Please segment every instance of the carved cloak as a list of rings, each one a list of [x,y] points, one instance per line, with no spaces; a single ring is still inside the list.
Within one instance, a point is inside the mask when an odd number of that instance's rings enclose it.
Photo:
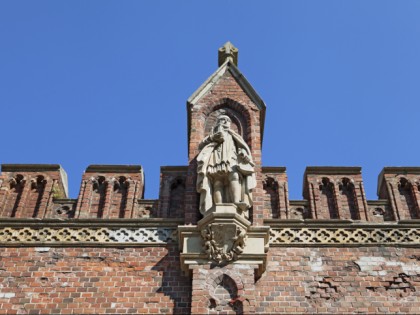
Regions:
[[[208,165],[213,151],[219,144],[210,140],[210,135],[201,142],[205,145],[197,157],[197,192],[200,193],[200,201],[199,210],[204,215],[213,205],[213,195],[212,186],[209,180],[207,172]],[[246,203],[248,210],[252,205],[252,189],[256,187],[256,180],[255,173],[253,168],[254,164],[252,161],[252,154],[247,144],[240,135],[229,129],[227,131],[232,137],[238,149],[241,148],[245,150],[250,161],[241,165],[241,163],[238,156],[238,170],[242,175],[242,194],[245,198],[242,202]]]

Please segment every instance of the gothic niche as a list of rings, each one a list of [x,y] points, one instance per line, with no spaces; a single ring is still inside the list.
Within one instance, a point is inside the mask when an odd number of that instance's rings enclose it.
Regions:
[[[349,211],[351,219],[354,220],[360,220],[360,215],[357,200],[356,192],[354,184],[351,179],[344,177],[346,178],[342,178],[341,182],[339,184],[339,190],[344,197],[345,195],[345,203],[344,201],[342,205],[343,207],[343,211]]]
[[[26,181],[24,180],[24,176],[18,173],[15,177],[10,179],[9,182],[9,192],[4,210],[8,208],[8,206],[13,205],[12,208],[11,217],[15,217],[22,195],[24,186],[25,186]]]
[[[102,218],[104,209],[106,193],[106,189],[108,184],[104,176],[97,176],[96,178],[94,177],[91,178],[92,186],[92,190],[91,207],[94,211],[94,213],[96,209],[97,214],[97,218]]]
[[[410,181],[403,177],[401,177],[398,183],[398,189],[402,203],[403,207],[409,212],[412,219],[415,219],[420,218],[419,213],[419,209],[415,195],[414,190],[414,188]]]
[[[226,274],[223,274],[217,277],[213,285],[212,291],[214,291],[210,293],[211,298],[209,300],[209,314],[243,314],[243,303],[241,299],[238,294],[238,289],[236,284],[234,280]]]
[[[36,176],[36,178],[32,179],[31,180],[31,194],[30,198],[35,201],[35,206],[34,211],[32,215],[33,218],[37,217],[39,212],[40,207],[43,195],[47,181],[45,180],[44,176],[40,175]],[[32,202],[29,203],[32,204]]]
[[[339,219],[339,215],[338,210],[337,201],[335,197],[335,190],[334,183],[330,181],[330,179],[326,177],[323,177],[320,186],[319,184],[319,189],[321,192],[321,198],[323,198],[328,208],[329,214],[331,219]]]
[[[185,186],[185,180],[182,178],[176,178],[172,183],[170,187],[170,196],[168,213],[168,217],[171,218],[178,218],[182,217],[183,212],[184,208]]]
[[[263,188],[266,193],[264,197],[264,208],[267,209],[271,209],[271,212],[272,218],[280,218],[279,196],[279,187],[278,182],[273,178],[268,176],[264,179],[263,184]]]
[[[200,195],[199,211],[205,216],[210,209],[217,204],[228,203],[232,203],[236,205],[240,214],[247,218],[249,217],[249,210],[252,206],[252,189],[256,187],[256,180],[254,166],[251,151],[248,145],[240,135],[231,129],[232,121],[229,116],[223,114],[217,117],[215,125],[209,135],[202,140],[199,146],[200,152],[197,158],[197,191]]]
[[[127,197],[129,185],[129,180],[124,176],[119,176],[116,180],[114,177],[113,184],[114,182],[113,191],[114,193],[112,197],[112,208],[116,208],[119,204],[119,209],[111,209],[111,213],[113,212],[117,212],[118,210],[118,217],[120,218],[124,218],[125,216],[127,200]]]
[[[226,115],[230,117],[231,121],[231,129],[235,132],[240,135],[245,139],[247,138],[244,134],[244,128],[246,124],[243,120],[238,114],[237,112],[227,107],[223,107],[216,110],[210,113],[206,119],[205,126],[205,135],[207,135],[211,134],[213,129],[216,124],[218,116],[222,115]]]

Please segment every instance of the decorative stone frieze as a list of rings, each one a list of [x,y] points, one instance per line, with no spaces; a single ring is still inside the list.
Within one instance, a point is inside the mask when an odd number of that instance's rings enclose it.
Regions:
[[[153,246],[163,245],[169,243],[173,243],[177,241],[176,226],[179,222],[163,222],[160,220],[150,220],[150,222],[144,222],[136,220],[125,220],[119,222],[115,220],[108,221],[102,220],[79,220],[81,219],[64,222],[55,220],[45,220],[41,222],[36,222],[24,220],[4,220],[0,222],[0,246],[91,246],[149,246],[153,244]]]
[[[401,221],[397,224],[353,224],[350,222],[339,220],[332,222],[331,220],[322,222],[315,222],[311,220],[312,222],[271,222],[264,222],[271,225],[270,234],[270,246],[367,246],[371,245],[400,246],[420,247],[420,223],[413,220],[403,222]]]

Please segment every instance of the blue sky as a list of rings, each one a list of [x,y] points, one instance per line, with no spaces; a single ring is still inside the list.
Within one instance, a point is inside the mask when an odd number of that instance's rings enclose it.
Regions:
[[[187,165],[186,100],[217,67],[217,49],[229,39],[239,50],[239,68],[267,104],[267,111],[263,149],[263,166],[287,166],[290,199],[301,199],[303,174],[306,166],[362,166],[367,199],[376,199],[377,176],[384,166],[420,166],[418,135],[420,110],[420,1],[0,1],[0,117],[3,130],[0,145],[0,163],[60,163],[68,173],[70,197],[77,198],[82,172],[89,164],[142,164],[146,177],[146,198],[158,198],[160,165]]]

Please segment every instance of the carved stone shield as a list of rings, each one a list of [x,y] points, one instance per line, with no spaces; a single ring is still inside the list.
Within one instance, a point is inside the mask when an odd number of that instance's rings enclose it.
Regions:
[[[245,246],[246,230],[233,223],[229,224],[210,224],[203,229],[201,233],[204,243],[204,251],[208,254],[208,258],[219,263],[232,261],[237,259],[238,255],[242,253]]]

